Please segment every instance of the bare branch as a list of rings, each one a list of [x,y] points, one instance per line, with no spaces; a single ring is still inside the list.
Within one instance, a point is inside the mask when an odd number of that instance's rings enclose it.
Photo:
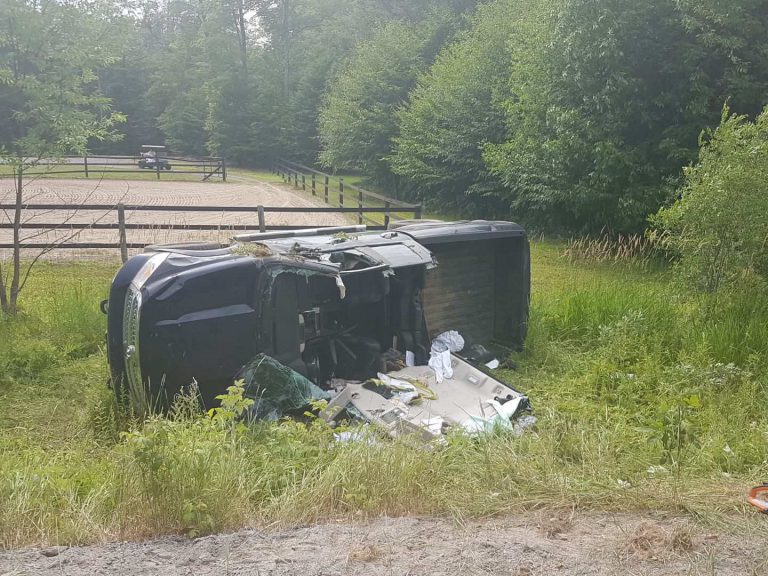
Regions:
[[[128,184],[124,193],[120,198],[110,209],[103,212],[100,216],[90,223],[89,228],[79,229],[67,236],[55,240],[48,246],[44,248],[37,254],[26,268],[22,279],[19,286],[19,292],[23,289],[35,264],[45,255],[57,248],[63,247],[66,243],[80,235],[83,231],[92,229],[93,224],[99,223],[116,209],[118,204],[122,203],[123,199],[130,193],[130,184]],[[85,204],[93,193],[95,193],[101,183],[101,179],[98,183],[83,200],[80,205]],[[76,205],[70,218],[77,214],[77,207]],[[45,234],[51,230],[44,230]]]
[[[56,225],[58,226],[65,226],[71,222],[79,213],[81,207],[87,203],[100,187],[103,181],[103,175],[96,183],[96,184],[78,204],[73,204],[69,211],[69,215],[61,222]],[[51,231],[51,229],[44,229],[39,232],[26,236],[22,241],[26,241],[44,235]],[[127,193],[126,192],[117,203],[121,202]],[[110,212],[116,207],[116,204],[107,211]],[[65,199],[59,196],[59,199],[64,203]],[[83,231],[80,230],[76,233],[78,234]],[[34,215],[29,218],[35,217],[37,215]],[[50,212],[54,212],[52,209]]]

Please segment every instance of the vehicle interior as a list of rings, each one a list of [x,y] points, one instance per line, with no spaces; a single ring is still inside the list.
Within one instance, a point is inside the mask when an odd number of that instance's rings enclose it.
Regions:
[[[376,268],[354,268],[343,273],[344,298],[334,277],[323,275],[307,275],[289,271],[278,274],[274,279],[271,291],[271,305],[264,309],[262,333],[266,340],[264,348],[271,356],[322,386],[327,386],[332,378],[364,380],[385,369],[385,357],[393,348],[403,354],[406,350],[414,352],[418,362],[426,363],[428,342],[424,327],[421,297],[424,279],[424,266],[411,266],[386,274]]]

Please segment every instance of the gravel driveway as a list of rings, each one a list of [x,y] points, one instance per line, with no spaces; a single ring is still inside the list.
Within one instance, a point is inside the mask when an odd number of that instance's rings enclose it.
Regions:
[[[76,576],[96,575],[133,576],[262,576],[421,575],[592,576],[596,575],[649,576],[698,575],[741,576],[766,574],[768,567],[758,544],[750,544],[749,529],[709,530],[693,525],[686,519],[643,514],[577,513],[567,510],[559,512],[546,511],[478,521],[454,522],[445,519],[383,518],[363,523],[334,523],[270,532],[252,530],[191,540],[182,537],[164,538],[142,543],[119,543],[71,548],[50,548],[0,552],[0,574],[7,576],[37,575]]]

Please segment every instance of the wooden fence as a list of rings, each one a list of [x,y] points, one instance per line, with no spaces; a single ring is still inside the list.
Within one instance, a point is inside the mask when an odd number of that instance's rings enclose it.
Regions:
[[[366,224],[371,231],[388,229],[391,222],[408,218],[421,219],[423,206],[398,200],[345,183],[343,177],[336,177],[293,162],[282,160],[275,164],[274,171],[294,186],[316,197],[321,196],[327,206],[230,206],[69,204],[33,203],[23,204],[21,210],[42,212],[33,219],[27,219],[20,224],[20,228],[47,231],[68,231],[72,233],[63,241],[43,242],[22,242],[20,248],[45,250],[54,248],[75,249],[120,249],[123,261],[127,260],[128,249],[140,249],[155,243],[145,242],[128,242],[127,232],[131,230],[238,231],[297,230],[305,228],[324,228],[324,225],[274,225],[267,222],[269,214],[284,213],[355,215],[358,224]],[[232,224],[140,223],[126,221],[126,213],[143,211],[185,213],[213,212],[220,214],[252,214],[254,223]],[[46,171],[45,174],[65,174],[82,173],[96,177],[102,170],[107,173],[137,172],[137,166],[127,163],[138,159],[130,156],[90,156],[70,159],[68,163],[55,165],[76,168],[59,171]],[[202,174],[205,180],[216,174],[226,180],[226,165],[222,158],[189,160],[191,166],[195,162],[208,162],[201,171],[171,169],[170,173]],[[77,233],[82,230],[115,230],[117,242],[77,242]],[[63,222],[36,220],[53,211],[65,211],[68,215]],[[96,211],[100,215],[89,222],[73,222],[71,215]],[[13,212],[15,204],[0,204],[0,211]],[[11,221],[0,221],[0,229],[13,229],[14,225]],[[13,249],[13,243],[0,243],[0,249]],[[124,164],[111,163],[120,159]],[[94,164],[94,158],[101,161]]]
[[[367,229],[378,230],[387,229],[392,206],[366,207],[321,207],[223,206],[117,205],[91,204],[23,204],[22,211],[65,211],[69,213],[99,212],[98,221],[89,223],[29,221],[21,222],[20,228],[50,231],[65,230],[75,232],[79,230],[116,230],[117,242],[87,242],[67,241],[59,243],[22,243],[20,247],[26,249],[49,249],[53,248],[72,249],[120,249],[123,262],[127,259],[128,249],[143,248],[154,243],[128,242],[127,231],[132,230],[248,231],[295,230],[307,228],[321,228],[326,226],[269,225],[267,221],[267,215],[277,213],[355,214],[371,221]],[[248,213],[254,216],[253,224],[195,224],[173,223],[146,223],[126,222],[125,213],[136,211],[189,213],[198,212],[214,212],[222,214]],[[374,214],[383,215],[386,223],[378,223],[366,216]],[[16,207],[12,204],[0,204],[0,211],[13,211]],[[13,229],[13,222],[0,222],[0,229]],[[13,249],[13,243],[0,243],[0,249]],[[113,212],[114,221],[106,222],[102,221]]]
[[[106,155],[90,155],[88,156],[71,156],[54,160],[44,160],[28,171],[29,175],[41,175],[78,176],[98,178],[103,175],[118,174],[154,173],[158,179],[167,174],[177,175],[181,174],[199,177],[204,181],[220,178],[226,182],[226,162],[224,158],[218,157],[203,157],[159,156],[153,167],[139,168],[140,156]]]
[[[382,225],[385,229],[389,226],[390,220],[398,220],[406,218],[420,219],[422,215],[422,205],[402,201],[373,192],[345,183],[344,178],[330,175],[306,166],[279,158],[273,165],[273,173],[282,177],[284,181],[306,192],[311,192],[312,196],[320,196],[326,204],[335,205],[342,209],[351,206],[358,206],[353,211],[358,213],[358,224],[364,224]],[[374,219],[367,216],[372,213],[384,214],[383,220]],[[382,210],[366,210],[374,207]]]

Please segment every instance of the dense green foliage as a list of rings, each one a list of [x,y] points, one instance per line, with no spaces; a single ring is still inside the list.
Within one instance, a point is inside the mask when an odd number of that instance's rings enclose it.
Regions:
[[[520,27],[525,2],[495,2],[480,7],[471,27],[457,42],[445,48],[435,63],[411,93],[409,104],[398,111],[399,134],[395,139],[396,146],[388,159],[392,170],[412,183],[416,196],[424,200],[481,213],[489,204],[488,193],[501,189],[499,180],[490,173],[481,156],[485,144],[503,142],[508,134],[504,124],[504,112],[501,104],[509,95],[508,79],[512,63],[513,37]]]
[[[121,143],[100,143],[104,130],[94,130],[89,144],[93,151],[135,153],[141,143],[166,144],[177,154],[221,154],[237,165],[266,166],[277,156],[338,170],[356,170],[390,192],[406,193],[436,206],[519,220],[538,229],[562,232],[636,232],[645,228],[648,216],[673,200],[683,180],[683,168],[697,161],[699,133],[717,126],[723,104],[753,120],[768,102],[768,0],[639,0],[471,0],[396,2],[377,0],[249,0],[54,2],[15,0],[2,4],[5,12],[25,13],[24,34],[13,40],[15,32],[3,20],[3,73],[0,77],[0,141],[10,142],[20,130],[72,125],[39,98],[99,109],[101,122],[110,119],[109,108],[126,114]],[[38,83],[24,97],[11,69]],[[83,148],[83,137],[62,140],[70,151]],[[55,24],[46,28],[44,12]]]
[[[646,217],[671,196],[681,174],[681,168],[696,159],[697,137],[702,129],[717,124],[722,103],[729,97],[740,112],[757,113],[766,102],[765,86],[768,81],[768,55],[763,46],[768,25],[768,11],[753,1],[703,7],[699,2],[637,2],[633,0],[574,0],[561,3],[560,10],[541,13],[540,23],[516,44],[519,51],[510,78],[513,95],[506,103],[510,140],[487,150],[486,159],[505,184],[502,196],[510,200],[515,211],[546,228],[596,232],[605,227],[618,231],[642,228]],[[743,28],[732,27],[734,21],[743,22]]]
[[[391,151],[392,139],[398,131],[395,112],[404,102],[420,74],[424,72],[443,42],[450,24],[436,19],[421,24],[389,23],[369,40],[362,43],[331,82],[325,103],[319,114],[319,131],[322,148],[319,159],[324,166],[357,169],[371,176],[385,177],[389,170],[386,158]]]
[[[84,152],[90,139],[104,140],[112,136],[111,127],[122,118],[110,110],[109,101],[98,91],[96,70],[112,63],[114,47],[109,40],[109,28],[96,13],[84,7],[51,1],[31,3],[21,0],[9,0],[0,4],[0,159],[22,169],[42,158],[55,157],[72,152]]]
[[[703,145],[699,164],[687,171],[686,184],[679,199],[670,207],[661,211],[654,220],[665,231],[668,244],[678,252],[681,258],[680,268],[694,285],[712,292],[724,285],[728,287],[765,288],[768,280],[768,109],[752,124],[743,116],[728,117],[725,109],[723,122]]]

